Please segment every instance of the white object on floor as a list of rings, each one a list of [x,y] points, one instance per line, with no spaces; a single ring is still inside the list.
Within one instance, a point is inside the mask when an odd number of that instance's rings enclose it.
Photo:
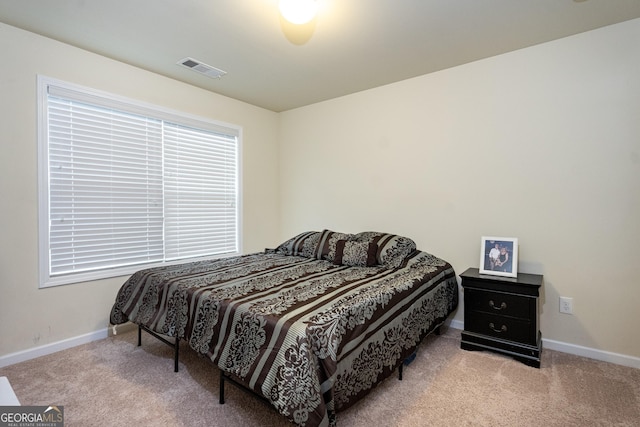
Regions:
[[[20,403],[15,394],[9,382],[7,377],[0,377],[0,406],[20,406]]]

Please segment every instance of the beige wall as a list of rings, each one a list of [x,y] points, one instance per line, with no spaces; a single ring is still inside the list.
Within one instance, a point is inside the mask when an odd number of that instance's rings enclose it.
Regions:
[[[330,229],[347,232],[370,230],[387,231],[412,237],[420,248],[450,261],[458,272],[479,265],[480,239],[484,234],[520,238],[520,271],[545,274],[541,329],[546,339],[640,358],[640,342],[635,331],[640,323],[640,249],[640,19],[613,26],[306,107],[281,113],[280,156],[281,238],[306,230]],[[559,314],[558,296],[573,297],[574,315]],[[455,319],[463,320],[461,309]]]
[[[545,274],[542,328],[544,338],[640,358],[640,343],[632,332],[640,322],[639,251],[635,248],[640,236],[640,63],[640,19],[284,113],[280,115],[0,24],[0,201],[0,357],[106,328],[109,310],[123,278],[38,290],[37,269],[36,73],[237,125],[243,127],[244,253],[260,250],[303,230],[329,228],[341,231],[381,230],[411,236],[420,248],[449,260],[459,272],[478,264],[481,235],[496,235],[520,238],[520,271]],[[558,313],[558,295],[574,297],[574,316]]]
[[[278,239],[277,114],[272,112],[221,96],[8,26],[0,23],[0,187],[0,345],[0,356],[41,346],[93,332],[107,327],[109,311],[124,277],[38,290],[37,182],[36,75],[40,74],[173,109],[241,126],[243,130],[243,249],[245,253],[264,249]]]

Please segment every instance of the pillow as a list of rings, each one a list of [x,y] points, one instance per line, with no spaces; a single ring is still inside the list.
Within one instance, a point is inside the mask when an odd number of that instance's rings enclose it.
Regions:
[[[395,235],[385,235],[378,241],[378,248],[377,259],[379,263],[390,268],[396,268],[400,267],[405,259],[417,250],[416,245],[414,241],[406,237]]]
[[[378,247],[374,242],[362,242],[342,240],[338,240],[336,243],[336,253],[333,262],[334,264],[350,266],[370,267],[376,265],[376,255]]]
[[[320,237],[321,232],[312,231],[308,231],[299,234],[281,244],[274,250],[278,253],[291,256],[301,256],[310,258],[314,258],[314,253]]]
[[[416,245],[414,241],[406,237],[393,234],[374,232],[363,232],[356,235],[353,240],[361,242],[373,242],[377,244],[376,262],[388,268],[396,268],[400,267],[406,258],[416,250]]]
[[[336,243],[340,240],[351,240],[354,236],[350,234],[335,232],[325,229],[320,235],[317,247],[314,255],[316,259],[323,260],[334,261],[336,254]]]

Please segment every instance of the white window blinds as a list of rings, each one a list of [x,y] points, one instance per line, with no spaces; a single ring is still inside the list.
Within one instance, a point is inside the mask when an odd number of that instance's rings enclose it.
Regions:
[[[238,129],[196,120],[96,93],[41,79],[41,118],[44,131],[41,135],[41,222],[41,259],[42,287],[130,273],[144,265],[207,256],[238,253]]]
[[[53,275],[162,260],[163,254],[162,137],[162,125],[160,121],[107,109],[49,95],[48,101],[49,151],[50,273]]]
[[[164,129],[165,141],[165,252],[167,259],[175,259],[236,251],[236,194],[237,146],[236,141],[228,136],[186,127],[172,123],[165,123]]]

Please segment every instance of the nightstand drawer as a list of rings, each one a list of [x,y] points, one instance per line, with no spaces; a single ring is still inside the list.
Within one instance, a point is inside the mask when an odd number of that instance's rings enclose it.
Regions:
[[[532,335],[531,330],[532,325],[530,321],[475,311],[467,311],[465,315],[465,330],[489,336],[527,344],[535,345],[535,335]]]
[[[475,289],[473,288],[465,288],[465,297],[464,301],[465,305],[469,311],[479,311],[488,313],[514,317],[526,320],[530,320],[531,316],[530,312],[532,299],[527,297]]]

